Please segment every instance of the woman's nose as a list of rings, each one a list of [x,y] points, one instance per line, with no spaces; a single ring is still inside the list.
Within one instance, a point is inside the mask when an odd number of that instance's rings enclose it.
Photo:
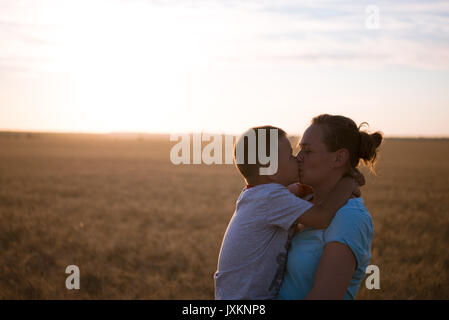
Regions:
[[[300,162],[304,161],[303,160],[303,158],[301,152],[298,152],[297,157],[296,155],[296,159]]]

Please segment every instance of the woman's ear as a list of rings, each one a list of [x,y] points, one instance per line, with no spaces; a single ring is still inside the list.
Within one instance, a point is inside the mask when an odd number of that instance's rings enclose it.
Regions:
[[[345,166],[349,160],[349,152],[347,149],[343,148],[344,149],[340,149],[335,152],[334,163],[335,167],[338,168]]]

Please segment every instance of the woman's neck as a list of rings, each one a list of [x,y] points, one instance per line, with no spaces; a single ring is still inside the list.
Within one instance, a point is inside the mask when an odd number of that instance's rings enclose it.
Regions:
[[[313,187],[314,191],[314,203],[318,203],[324,201],[322,200],[326,199],[330,192],[334,189],[338,182],[341,178],[342,175],[334,175],[336,176],[329,177],[322,183]]]

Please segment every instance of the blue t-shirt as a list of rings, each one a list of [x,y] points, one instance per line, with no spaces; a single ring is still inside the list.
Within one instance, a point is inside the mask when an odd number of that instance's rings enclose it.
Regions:
[[[371,257],[371,242],[373,234],[373,225],[371,217],[364,205],[362,198],[352,198],[342,207],[337,212],[331,223],[327,229],[316,229],[308,228],[294,236],[289,250],[286,271],[277,299],[304,299],[313,287],[315,274],[325,245],[330,242],[339,242],[348,246],[354,254],[356,260],[357,266],[345,295],[344,299],[354,299],[361,283],[365,275],[366,268],[369,264]]]

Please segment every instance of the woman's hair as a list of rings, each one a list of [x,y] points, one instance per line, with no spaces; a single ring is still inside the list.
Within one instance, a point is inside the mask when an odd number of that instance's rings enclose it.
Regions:
[[[329,152],[333,152],[343,148],[347,149],[349,151],[350,159],[350,165],[354,168],[358,166],[361,159],[373,172],[374,170],[374,165],[377,157],[378,149],[383,139],[383,135],[380,131],[371,134],[365,131],[360,130],[363,125],[368,125],[365,121],[359,125],[358,127],[354,121],[346,117],[339,115],[322,114],[312,119],[312,124],[320,125],[323,129],[324,134],[323,138],[323,142],[326,146]]]

